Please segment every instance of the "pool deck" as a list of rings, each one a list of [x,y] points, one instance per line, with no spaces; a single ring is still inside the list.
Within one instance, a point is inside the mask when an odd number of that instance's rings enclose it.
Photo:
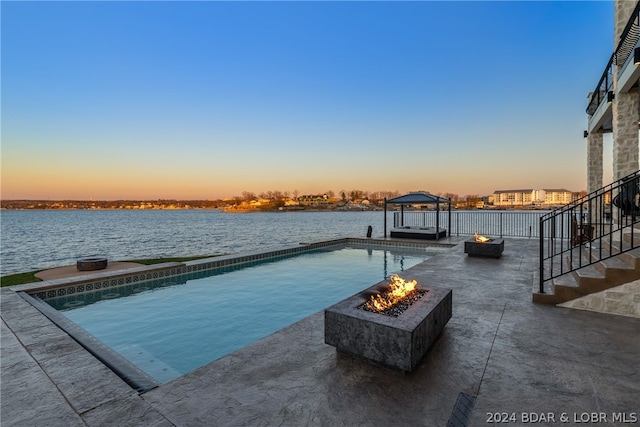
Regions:
[[[453,316],[415,371],[404,375],[337,353],[334,347],[324,344],[323,310],[236,352],[211,363],[183,377],[140,395],[11,289],[1,289],[1,394],[0,425],[5,426],[300,426],[448,426],[522,425],[535,419],[535,425],[640,425],[640,318],[533,304],[530,297],[538,258],[537,239],[505,239],[504,255],[498,259],[467,257],[462,243],[406,271],[403,276],[429,286],[453,289]],[[497,413],[508,418],[506,424],[488,414]]]

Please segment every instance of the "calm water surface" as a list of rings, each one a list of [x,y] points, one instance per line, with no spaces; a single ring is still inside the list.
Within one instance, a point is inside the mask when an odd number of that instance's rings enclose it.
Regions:
[[[365,237],[368,225],[373,227],[375,236],[383,236],[384,212],[284,212],[262,213],[224,213],[214,210],[45,210],[3,210],[1,216],[0,275],[10,274],[75,264],[78,259],[99,256],[112,260],[223,254],[230,254],[305,242],[345,237]]]
[[[228,254],[257,250],[264,250],[285,245],[347,237],[365,237],[368,225],[373,226],[373,237],[382,237],[384,232],[384,215],[382,211],[370,212],[282,212],[260,213],[224,213],[214,210],[25,210],[21,211],[5,210],[0,213],[1,232],[0,275],[23,272],[75,264],[78,259],[99,256],[110,260]],[[471,235],[475,232],[495,236],[537,237],[539,217],[547,211],[457,211],[452,214],[452,235]],[[406,224],[422,225],[423,213],[406,213]],[[393,214],[390,210],[387,214],[387,224],[390,229],[393,223]],[[435,216],[431,215],[427,225],[435,226]],[[446,213],[441,211],[441,225],[446,221]]]

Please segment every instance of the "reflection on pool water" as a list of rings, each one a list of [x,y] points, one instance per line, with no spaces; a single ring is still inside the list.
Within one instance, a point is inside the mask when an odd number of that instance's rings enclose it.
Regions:
[[[379,282],[388,278],[391,274],[400,273],[432,256],[436,252],[413,249],[395,249],[389,250],[342,247],[335,250],[322,249],[275,260],[213,270],[125,287],[100,294],[94,293],[50,299],[46,302],[161,383],[167,382],[262,338]]]

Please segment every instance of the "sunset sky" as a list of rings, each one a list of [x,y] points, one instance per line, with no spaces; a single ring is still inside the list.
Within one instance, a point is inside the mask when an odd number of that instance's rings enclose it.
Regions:
[[[328,190],[411,191],[485,195],[501,189],[564,188],[575,191],[586,189],[586,97],[596,86],[613,50],[613,1],[459,2],[21,2],[1,1],[1,199],[211,199],[272,190],[320,193]]]

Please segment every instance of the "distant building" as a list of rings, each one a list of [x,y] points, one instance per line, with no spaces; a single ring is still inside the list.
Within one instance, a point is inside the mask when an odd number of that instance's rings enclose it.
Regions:
[[[494,192],[493,200],[494,206],[503,207],[528,206],[533,204],[534,196],[534,189],[523,189],[521,190],[498,190]]]
[[[575,193],[565,189],[546,189],[541,191],[545,193],[544,197],[541,201],[542,204],[551,205],[563,205],[567,204],[571,202],[577,198],[577,193]]]
[[[568,204],[577,198],[577,193],[564,189],[525,189],[521,190],[498,190],[494,192],[493,199],[494,206],[505,207],[528,206],[534,205],[539,206],[543,205],[550,206],[558,206]]]
[[[325,194],[321,195],[303,195],[298,198],[298,203],[302,206],[314,206],[327,205],[331,203],[329,197]]]

